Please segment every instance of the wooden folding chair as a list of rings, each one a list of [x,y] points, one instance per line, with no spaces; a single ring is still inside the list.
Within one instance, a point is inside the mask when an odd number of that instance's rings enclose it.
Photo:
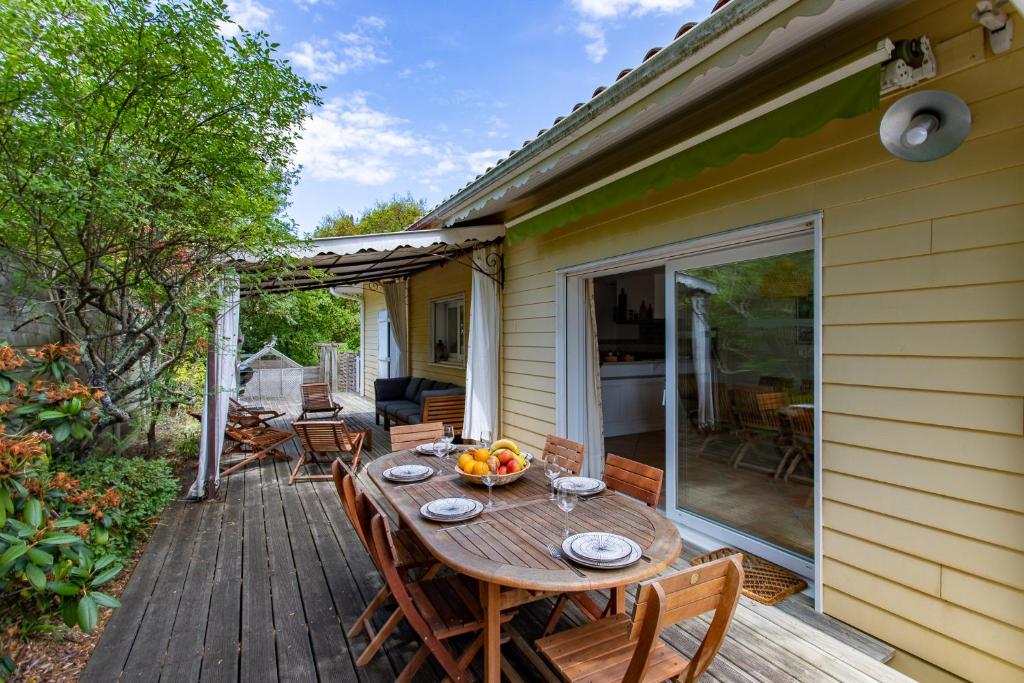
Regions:
[[[786,413],[786,417],[791,429],[791,443],[775,473],[777,479],[785,468],[784,480],[788,480],[801,460],[805,462],[813,474],[814,468],[814,409],[810,407],[789,407]]]
[[[294,434],[289,431],[267,428],[259,428],[241,429],[228,425],[225,429],[225,436],[237,443],[225,450],[224,454],[242,453],[247,457],[221,470],[221,477],[229,475],[248,465],[268,458],[285,461],[290,460],[290,456],[277,448],[294,438]]]
[[[352,433],[343,419],[339,421],[297,421],[292,423],[292,427],[300,441],[303,451],[289,478],[290,485],[297,481],[325,481],[331,479],[331,475],[326,474],[310,475],[299,475],[301,468],[308,464],[321,462],[319,456],[339,455],[346,453],[351,454],[351,468],[357,470],[364,439],[363,432]]]
[[[330,385],[326,383],[301,384],[302,410],[299,420],[306,420],[310,413],[331,413],[328,419],[335,419],[343,408],[334,401]]]
[[[357,489],[354,474],[339,458],[332,463],[332,475],[338,494],[349,520],[375,565],[378,561],[376,552],[372,548],[373,541],[371,529],[372,517],[381,511],[372,500]],[[391,592],[385,582],[346,634],[349,639],[353,639],[365,630],[369,639],[369,644],[356,660],[357,667],[361,667],[370,662],[396,627],[400,624],[403,616],[400,610],[394,610],[379,631],[373,627],[372,616],[392,599]],[[432,578],[441,567],[407,530],[400,530],[392,534],[398,559],[395,566],[408,582],[411,570],[424,569],[423,578]]]
[[[390,428],[391,449],[393,452],[415,448],[417,445],[432,443],[442,438],[444,431],[444,424],[440,421],[420,424],[396,426]]]
[[[245,405],[233,398],[229,398],[229,404],[231,412],[242,415],[246,415],[256,419],[261,426],[270,427],[269,421],[285,415],[285,413],[273,410],[250,406]]]
[[[547,435],[542,459],[546,461],[551,457],[556,457],[562,466],[567,466],[573,476],[579,476],[583,464],[584,454],[584,448],[583,444],[553,435]]]
[[[749,450],[759,441],[768,441],[777,445],[781,436],[781,425],[778,411],[787,404],[786,394],[779,392],[768,392],[758,387],[736,386],[732,388],[736,417],[739,424],[739,434],[743,440],[741,445],[733,455],[731,465],[737,468]]]
[[[408,683],[432,655],[452,681],[474,680],[468,668],[484,643],[484,623],[483,611],[478,599],[479,585],[474,579],[458,574],[407,582],[398,570],[398,560],[389,524],[385,516],[377,513],[372,520],[373,547],[377,552],[381,571],[400,611],[423,644],[396,679],[400,683]],[[444,642],[456,636],[472,633],[478,634],[470,643],[462,648],[458,657]],[[513,619],[514,611],[501,613],[501,625]]]
[[[672,680],[693,683],[704,673],[722,645],[738,602],[743,578],[741,555],[733,555],[724,559],[680,571],[669,576],[641,583],[631,619],[622,613],[542,638],[535,643],[539,651],[566,681],[622,681],[626,683]],[[712,610],[714,614],[707,631],[692,660],[685,659],[659,637],[662,629]]]
[[[650,507],[656,509],[659,501],[664,474],[662,469],[648,465],[613,454],[609,453],[606,458],[604,480],[609,490],[617,491],[638,499]]]

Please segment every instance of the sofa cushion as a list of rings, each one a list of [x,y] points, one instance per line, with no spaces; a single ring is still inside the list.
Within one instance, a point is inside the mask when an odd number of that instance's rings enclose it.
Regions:
[[[375,401],[386,401],[399,400],[403,399],[407,384],[409,383],[409,377],[398,377],[394,378],[378,378],[374,382]]]
[[[452,388],[452,384],[445,382],[436,382],[432,388],[432,390],[442,390]]]
[[[421,401],[421,396],[424,391],[427,391],[432,389],[436,381],[429,379],[424,379],[421,383],[418,391],[414,400],[415,402],[420,403]]]
[[[403,400],[391,400],[389,401],[376,401],[375,406],[376,410],[383,413],[386,413],[395,408],[400,404],[408,403]]]
[[[385,412],[390,416],[400,417],[401,412],[410,410],[411,408],[417,411],[421,410],[419,404],[409,401],[400,400],[402,401],[397,401],[389,402]]]
[[[412,377],[406,386],[404,395],[404,399],[408,401],[415,401],[418,393],[419,393],[422,382],[422,378]]]
[[[412,403],[410,407],[400,408],[395,416],[400,420],[410,424],[415,424],[421,422],[421,409],[419,405]]]
[[[446,389],[432,389],[421,394],[421,399],[420,403],[431,397],[446,396],[458,396],[466,394],[464,388],[460,387],[451,387]]]

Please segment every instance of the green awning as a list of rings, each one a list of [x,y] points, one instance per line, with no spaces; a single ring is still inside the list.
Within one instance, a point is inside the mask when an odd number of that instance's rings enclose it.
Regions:
[[[880,76],[878,64],[873,65],[676,154],[541,213],[509,228],[506,238],[512,242],[543,234],[577,220],[618,206],[627,201],[640,199],[648,192],[667,188],[676,182],[693,178],[705,169],[725,167],[744,154],[757,154],[768,150],[785,138],[800,138],[814,133],[834,119],[855,117],[878,108],[880,101]]]

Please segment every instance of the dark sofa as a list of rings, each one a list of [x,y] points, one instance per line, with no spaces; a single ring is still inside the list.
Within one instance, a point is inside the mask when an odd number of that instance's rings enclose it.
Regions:
[[[378,425],[382,417],[386,429],[390,428],[392,423],[413,424],[438,421],[455,426],[456,434],[461,433],[464,410],[465,389],[445,382],[413,377],[397,377],[399,378],[376,379],[374,383],[375,397],[375,418]]]

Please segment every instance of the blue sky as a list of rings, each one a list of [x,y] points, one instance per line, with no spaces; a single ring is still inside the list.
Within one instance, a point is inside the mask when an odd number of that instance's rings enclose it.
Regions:
[[[267,30],[297,71],[310,80],[325,85],[324,104],[306,124],[295,160],[304,167],[288,213],[304,233],[310,231],[322,216],[339,208],[356,215],[379,199],[409,193],[434,205],[509,151],[590,96],[596,85],[611,83],[621,68],[635,66],[650,47],[668,44],[681,24],[705,18],[714,0],[550,0],[546,2],[415,2],[343,0],[228,0],[229,13],[242,27]]]

